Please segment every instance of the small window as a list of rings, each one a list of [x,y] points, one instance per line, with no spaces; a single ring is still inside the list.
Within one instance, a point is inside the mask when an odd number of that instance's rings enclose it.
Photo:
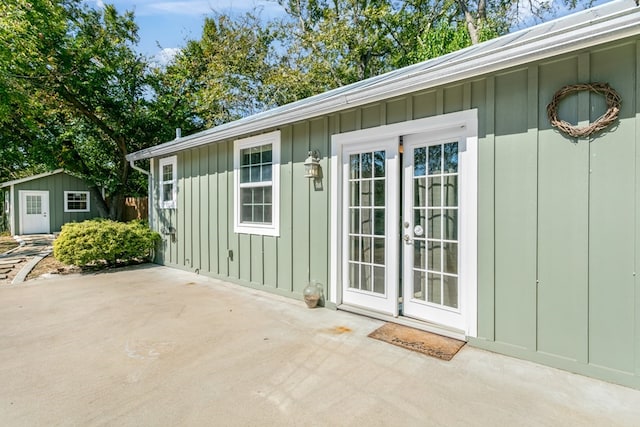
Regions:
[[[159,180],[160,190],[160,207],[166,209],[175,209],[177,205],[177,157],[175,156],[160,159],[159,164],[159,170],[160,176]]]
[[[65,212],[86,212],[90,211],[90,199],[88,191],[64,191],[65,205]],[[27,208],[29,210],[29,204]]]
[[[235,189],[235,207],[234,211],[235,221],[235,232],[253,234],[279,236],[279,177],[280,155],[280,131],[275,132],[235,141],[234,148]]]

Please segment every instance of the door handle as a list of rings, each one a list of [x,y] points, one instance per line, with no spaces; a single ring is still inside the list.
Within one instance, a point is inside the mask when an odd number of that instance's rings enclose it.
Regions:
[[[411,244],[411,238],[408,234],[404,234],[403,237],[403,239],[406,245]]]

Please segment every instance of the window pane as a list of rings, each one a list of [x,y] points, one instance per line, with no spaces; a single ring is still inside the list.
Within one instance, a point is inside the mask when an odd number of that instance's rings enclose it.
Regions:
[[[425,241],[414,241],[414,268],[425,269]]]
[[[272,146],[273,145],[270,144],[263,146],[262,159],[262,163],[272,163]]]
[[[372,267],[369,265],[363,265],[361,269],[361,287],[360,289],[368,291],[372,291]]]
[[[427,238],[440,239],[441,237],[441,209],[428,209],[427,212],[428,217],[427,220]]]
[[[162,176],[162,180],[165,181],[169,181],[173,180],[173,165],[171,164],[165,164],[164,166],[163,164]]]
[[[263,165],[262,168],[262,181],[271,181],[272,179],[272,166],[270,165]]]
[[[260,182],[261,180],[261,167],[259,166],[252,166],[250,170],[251,170],[250,175],[250,182]]]
[[[442,242],[436,242],[428,241],[427,264],[427,269],[433,271],[440,272],[442,267],[441,266],[441,248]]]
[[[362,261],[368,263],[372,263],[373,261],[372,238],[368,237],[363,237],[361,241],[362,241]]]
[[[173,184],[171,183],[166,183],[162,185],[163,196],[162,200],[166,202],[167,201],[172,201],[173,199]]]
[[[360,221],[359,208],[350,208],[350,223],[349,232],[352,234],[359,234],[360,232]]]
[[[360,261],[360,237],[355,236],[351,236],[349,239],[350,244],[349,259],[349,260],[354,261]]]
[[[250,182],[250,168],[248,167],[242,167],[241,170],[241,175],[240,182],[243,183]]]
[[[350,183],[350,206],[359,206],[360,204],[360,183],[357,181]]]
[[[272,213],[272,205],[271,205],[268,204],[263,206],[264,212],[264,223],[266,224],[270,224],[273,222]]]

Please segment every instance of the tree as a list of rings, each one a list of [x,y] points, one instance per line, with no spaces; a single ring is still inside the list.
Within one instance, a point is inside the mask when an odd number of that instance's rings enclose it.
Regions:
[[[51,168],[62,167],[86,180],[98,203],[98,209],[104,217],[120,218],[125,194],[145,191],[144,177],[132,172],[125,157],[128,153],[165,140],[171,135],[174,124],[182,122],[182,118],[169,115],[154,106],[153,75],[145,58],[135,53],[133,48],[137,40],[137,28],[132,13],[119,14],[114,7],[108,5],[100,10],[92,9],[77,0],[7,0],[0,5],[0,95],[3,105],[0,110],[1,144],[15,148],[15,164],[45,165]],[[103,199],[100,188],[106,189],[107,198]]]

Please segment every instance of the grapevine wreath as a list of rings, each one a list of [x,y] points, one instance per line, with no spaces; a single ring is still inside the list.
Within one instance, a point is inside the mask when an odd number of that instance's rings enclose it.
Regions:
[[[562,132],[572,137],[587,137],[610,126],[618,117],[621,104],[621,96],[607,83],[589,83],[585,84],[578,84],[565,86],[556,92],[551,102],[547,107],[547,115],[552,125]],[[558,106],[561,100],[572,93],[583,91],[585,90],[603,95],[606,99],[607,111],[592,123],[587,126],[578,127],[558,118]]]

